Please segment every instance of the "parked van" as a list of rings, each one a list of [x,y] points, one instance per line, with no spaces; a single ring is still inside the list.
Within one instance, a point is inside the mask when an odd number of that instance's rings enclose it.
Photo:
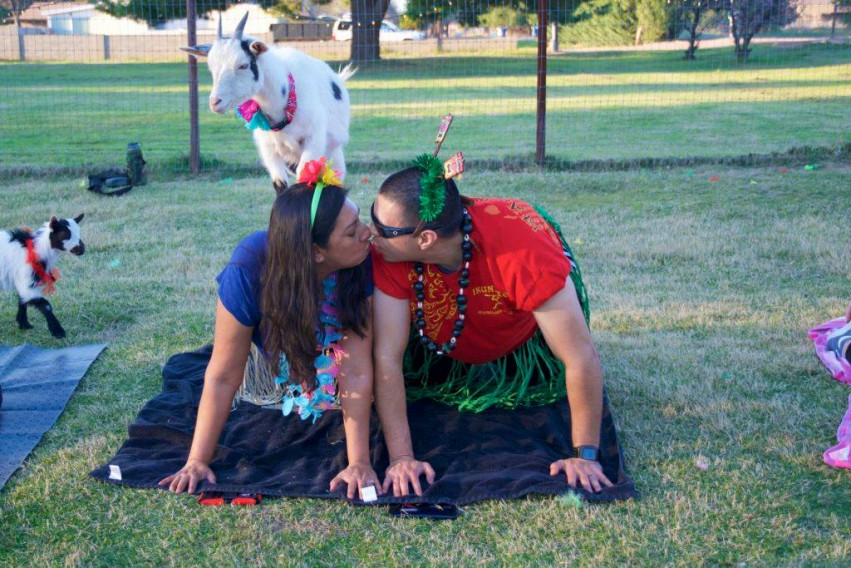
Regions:
[[[390,21],[383,19],[379,34],[379,40],[383,42],[392,42],[421,40],[425,39],[425,33],[415,30],[403,30]],[[350,41],[352,38],[352,29],[353,23],[349,20],[339,20],[335,22],[332,33],[332,39],[339,41]]]

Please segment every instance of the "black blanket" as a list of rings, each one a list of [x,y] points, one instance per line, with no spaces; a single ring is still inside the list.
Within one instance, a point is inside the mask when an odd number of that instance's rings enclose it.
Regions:
[[[596,494],[568,487],[564,475],[549,476],[549,463],[569,455],[570,415],[566,400],[550,406],[512,410],[493,409],[477,414],[467,413],[427,400],[409,403],[408,414],[416,456],[431,463],[437,473],[435,481],[416,502],[466,504],[487,499],[513,499],[532,494],[563,494],[573,490],[588,500],[601,501],[635,498],[635,486],[625,470],[608,404],[605,400],[601,447],[603,470],[616,485]],[[218,484],[202,483],[201,490],[294,497],[345,498],[345,491],[329,492],[329,481],[347,465],[341,412],[327,411],[315,424],[301,419],[294,413],[286,417],[277,409],[264,409],[242,401],[230,415],[211,465],[217,476]],[[90,473],[96,479],[135,487],[156,488],[159,480],[181,469],[188,455],[205,371],[212,350],[209,346],[198,351],[171,356],[163,371],[163,391],[147,403],[129,429],[129,438],[110,462]],[[377,418],[373,416],[371,432],[371,456],[373,466],[381,478],[389,460]],[[409,502],[413,499],[381,496],[379,503]],[[119,466],[122,480],[110,479],[110,465]]]

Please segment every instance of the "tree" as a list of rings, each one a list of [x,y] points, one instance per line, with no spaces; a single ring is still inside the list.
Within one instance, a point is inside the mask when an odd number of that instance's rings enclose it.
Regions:
[[[749,46],[752,39],[772,18],[778,7],[778,2],[774,0],[730,0],[730,12],[731,30],[734,40],[736,57],[740,60],[746,60],[751,50]]]
[[[507,28],[511,29],[525,26],[529,24],[529,17],[525,6],[521,3],[517,9],[507,6],[499,6],[492,9],[479,17],[480,24],[489,28]]]
[[[144,21],[151,27],[155,27],[173,19],[185,19],[187,15],[186,2],[170,0],[97,0],[96,9],[119,18],[126,17],[139,21]],[[196,7],[199,16],[215,11],[223,11],[236,2],[232,0],[207,0]],[[264,8],[271,8],[281,4],[281,9],[286,12],[288,3],[277,0],[255,0],[257,4]]]
[[[0,0],[0,4],[3,8],[11,13],[11,14],[20,35],[20,14],[32,5],[33,0]]]
[[[379,41],[380,27],[389,6],[389,0],[351,0],[352,14],[352,43],[350,57],[352,61],[359,62],[375,61],[380,59],[380,48]]]
[[[689,44],[685,53],[684,58],[688,60],[694,60],[696,52],[699,46],[699,41],[705,28],[703,24],[706,20],[707,12],[712,12],[716,13],[723,10],[725,5],[725,0],[682,0],[678,5],[676,9],[675,19],[676,25],[675,29],[679,30],[681,26],[688,35]]]
[[[452,0],[408,0],[406,10],[406,15],[412,20],[416,21],[421,25],[427,25],[431,27],[433,33],[437,39],[439,52],[442,48],[442,29],[443,21],[452,14],[455,10],[452,5]],[[472,19],[475,20],[475,14]]]
[[[570,44],[576,44],[596,46],[626,45],[633,44],[637,28],[635,6],[635,0],[589,0],[579,5],[573,14],[574,22],[564,27],[563,42]]]
[[[19,49],[19,58],[23,61],[25,58],[25,51],[23,34],[21,32],[20,15],[33,4],[33,0],[0,0],[0,4],[3,8],[11,13],[15,23]]]
[[[833,0],[833,7],[834,7],[832,15],[830,39],[834,39],[837,20],[840,19],[847,23],[851,20],[851,0]]]

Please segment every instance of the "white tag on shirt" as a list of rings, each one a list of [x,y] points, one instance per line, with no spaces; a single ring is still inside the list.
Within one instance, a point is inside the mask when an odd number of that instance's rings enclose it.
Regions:
[[[121,481],[122,477],[121,471],[119,466],[115,465],[109,465],[110,470],[109,479]]]

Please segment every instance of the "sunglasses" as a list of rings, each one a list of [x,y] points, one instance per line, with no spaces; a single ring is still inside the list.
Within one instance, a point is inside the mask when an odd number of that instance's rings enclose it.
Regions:
[[[375,203],[373,203],[371,207],[371,216],[372,222],[381,237],[388,239],[400,236],[413,234],[421,227],[412,227],[400,228],[387,226],[381,223],[377,218],[375,214]]]

